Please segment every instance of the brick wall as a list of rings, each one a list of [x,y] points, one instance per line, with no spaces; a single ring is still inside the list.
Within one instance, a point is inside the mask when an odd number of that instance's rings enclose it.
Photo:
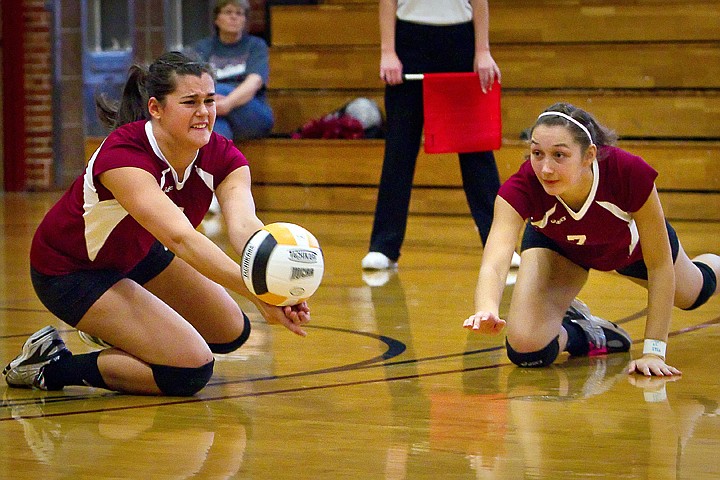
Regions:
[[[46,6],[51,3],[46,0],[10,0],[22,4],[23,19],[22,32],[16,32],[23,36],[23,73],[25,136],[23,149],[25,158],[25,177],[18,189],[23,190],[47,190],[66,187],[81,171],[86,160],[83,146],[82,87],[80,12],[80,0],[66,0],[57,3],[56,9],[59,46],[55,60],[60,73],[55,93],[53,86],[52,32],[53,16]],[[164,35],[162,17],[163,0],[135,0],[136,12],[137,60],[143,62],[150,61],[164,50]],[[255,34],[262,35],[266,27],[264,15],[265,0],[250,0],[251,10],[250,26]],[[53,94],[59,97],[56,102],[58,118],[57,132],[53,132]],[[54,158],[53,139],[58,143],[54,148],[59,158]],[[5,56],[13,53],[5,51]]]
[[[24,74],[26,93],[25,115],[26,121],[26,189],[31,190],[48,189],[52,184],[52,169],[53,153],[52,149],[53,115],[52,108],[51,17],[45,6],[45,0],[24,0],[25,45],[24,50],[25,57]]]

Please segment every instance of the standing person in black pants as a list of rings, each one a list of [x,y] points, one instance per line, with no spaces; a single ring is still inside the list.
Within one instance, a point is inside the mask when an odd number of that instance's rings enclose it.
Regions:
[[[362,260],[362,268],[368,270],[380,270],[396,268],[405,233],[415,165],[420,147],[423,125],[423,98],[421,81],[403,81],[403,74],[449,72],[477,72],[484,92],[490,88],[496,79],[500,81],[500,71],[490,53],[488,34],[488,0],[379,0],[379,13],[381,40],[380,76],[386,84],[385,99],[387,130],[384,158],[369,252]],[[463,185],[470,210],[484,245],[492,220],[494,200],[500,185],[499,175],[492,151],[459,154]]]

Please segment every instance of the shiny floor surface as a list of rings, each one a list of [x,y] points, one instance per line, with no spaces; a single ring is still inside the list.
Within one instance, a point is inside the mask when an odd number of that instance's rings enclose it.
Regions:
[[[720,297],[694,312],[674,311],[668,361],[685,372],[677,382],[623,374],[630,356],[618,355],[588,359],[562,359],[550,369],[518,370],[506,360],[502,337],[480,337],[460,328],[470,312],[481,251],[470,217],[411,217],[398,273],[363,275],[358,265],[367,247],[372,218],[366,215],[332,215],[261,212],[262,221],[289,221],[303,225],[318,236],[327,261],[323,285],[311,301],[313,319],[307,338],[299,338],[279,327],[266,325],[255,311],[248,309],[254,329],[249,344],[233,354],[218,357],[212,382],[193,398],[137,397],[77,386],[55,393],[0,387],[0,479],[549,479],[720,479],[720,391],[717,367],[720,363]],[[57,194],[4,194],[0,199],[0,362],[9,363],[29,334],[47,324],[57,325],[73,352],[90,351],[74,332],[44,310],[29,285],[27,252],[34,228]],[[593,272],[581,296],[596,314],[623,324],[636,341],[631,353],[637,356],[644,326],[645,291],[615,275]],[[706,251],[720,252],[720,223],[673,223],[691,256]],[[213,237],[226,248],[222,230]],[[513,289],[507,289],[503,310]]]

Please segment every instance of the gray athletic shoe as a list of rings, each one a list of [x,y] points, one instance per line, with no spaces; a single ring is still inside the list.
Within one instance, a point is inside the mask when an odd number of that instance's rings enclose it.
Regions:
[[[587,305],[578,299],[574,299],[567,311],[563,320],[571,322],[580,326],[588,339],[589,347],[588,356],[594,356],[617,352],[625,352],[629,351],[632,344],[632,340],[630,336],[624,329],[613,323],[591,314]]]
[[[114,346],[107,342],[106,342],[100,338],[89,334],[83,331],[77,330],[78,334],[80,338],[83,342],[91,347],[98,349],[110,348]]]
[[[30,336],[23,346],[20,354],[4,368],[3,373],[9,386],[13,387],[47,389],[42,371],[46,365],[57,360],[66,355],[71,355],[64,342],[55,328],[51,326],[47,326]]]

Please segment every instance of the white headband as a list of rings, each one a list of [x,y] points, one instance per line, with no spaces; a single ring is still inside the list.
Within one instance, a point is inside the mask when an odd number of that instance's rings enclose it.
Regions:
[[[559,116],[568,120],[578,126],[582,130],[583,130],[590,140],[591,145],[594,143],[591,135],[589,131],[586,126],[585,126],[577,120],[570,116],[562,112],[552,111],[542,112],[538,117],[538,119],[545,116]]]

